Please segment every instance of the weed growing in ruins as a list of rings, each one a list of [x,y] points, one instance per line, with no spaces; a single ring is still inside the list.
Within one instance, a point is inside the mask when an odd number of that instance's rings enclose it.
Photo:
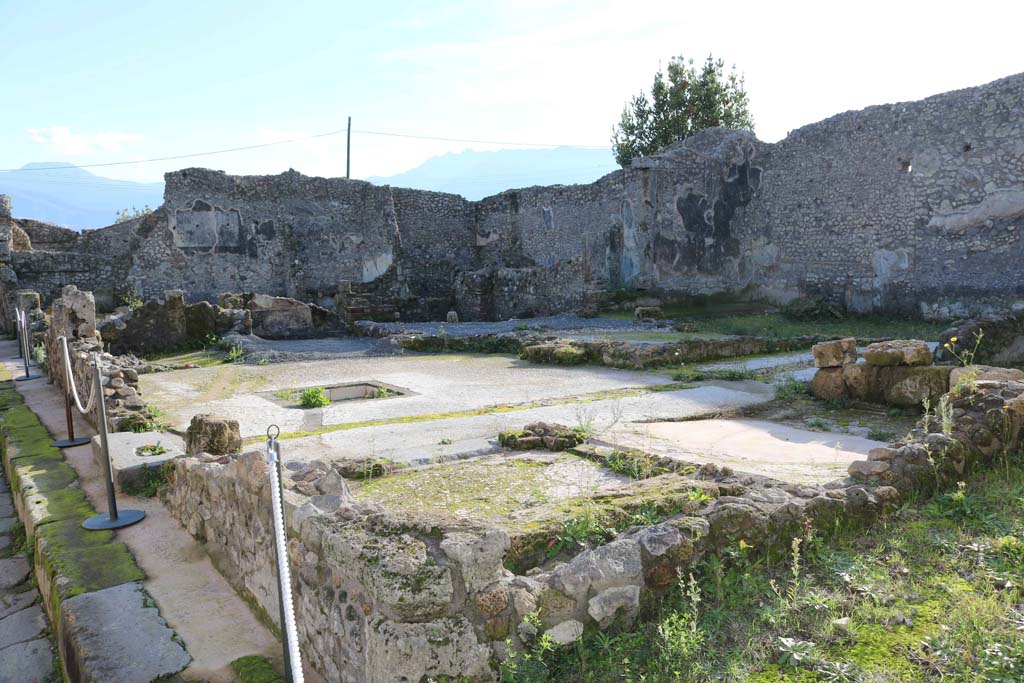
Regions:
[[[984,331],[979,329],[975,334],[975,342],[973,348],[965,348],[958,350],[956,345],[959,339],[955,336],[951,337],[949,342],[944,343],[943,346],[948,353],[956,359],[965,370],[951,390],[957,396],[972,392],[976,388],[977,370],[974,364],[975,357],[984,336]]]
[[[687,491],[685,495],[687,500],[696,502],[702,505],[712,502],[714,499],[706,490],[698,488],[694,488]]]
[[[122,305],[132,310],[142,307],[145,303],[140,294],[133,288],[126,291],[121,297],[121,305]]]
[[[670,469],[658,465],[658,457],[642,451],[630,451],[613,450],[604,461],[605,466],[613,471],[637,480],[644,479],[667,473]]]
[[[34,362],[41,367],[44,367],[46,363],[46,351],[44,345],[36,345],[31,352],[31,357]]]
[[[329,405],[331,402],[323,387],[312,387],[303,390],[299,396],[299,403],[304,408],[320,408]]]
[[[454,440],[452,438],[448,437],[444,437],[439,440],[439,445],[450,445],[454,444]]]
[[[894,433],[874,427],[868,431],[867,438],[872,440],[890,443],[896,436]]]
[[[138,448],[135,453],[141,457],[162,455],[168,453],[170,450],[162,446],[160,440],[155,444],[147,444]]]
[[[137,478],[121,485],[121,489],[124,494],[137,497],[148,498],[157,496],[167,485],[167,480],[164,467],[160,466],[153,466],[151,467],[143,467]]]
[[[948,394],[944,394],[939,400],[937,408],[937,413],[941,421],[941,427],[943,435],[951,436],[954,424],[952,403]]]
[[[788,379],[784,381],[776,383],[775,388],[775,398],[787,401],[797,400],[811,396],[810,389],[810,383],[806,381],[801,381],[792,379]]]
[[[581,512],[576,516],[567,520],[562,523],[562,531],[549,541],[546,550],[548,557],[555,557],[563,551],[581,547],[593,547],[603,545],[615,537],[615,529],[606,526],[599,512],[591,505],[585,505]]]
[[[244,359],[245,351],[241,346],[235,345],[230,345],[227,350],[227,354],[225,360],[228,363],[235,363],[240,362]]]
[[[927,508],[928,514],[936,517],[947,519],[961,526],[979,530],[992,528],[993,516],[985,504],[982,498],[966,490],[966,483],[958,482],[956,491],[946,493],[938,497],[929,504]]]
[[[728,381],[740,381],[757,379],[758,375],[752,370],[741,368],[711,369],[707,370],[683,366],[672,374],[672,380],[680,382],[693,382],[717,380]]]

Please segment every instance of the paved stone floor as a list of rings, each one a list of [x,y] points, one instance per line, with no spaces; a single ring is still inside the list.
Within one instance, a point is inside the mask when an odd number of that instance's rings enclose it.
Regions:
[[[0,683],[42,683],[50,679],[55,667],[54,649],[49,636],[49,630],[38,592],[30,577],[31,567],[25,553],[12,554],[14,541],[12,532],[17,520],[10,487],[1,469],[0,471]]]
[[[292,436],[281,443],[284,460],[328,460],[374,456],[415,465],[497,452],[497,433],[538,421],[558,422],[573,427],[586,427],[598,440],[623,445],[651,444],[653,450],[691,461],[701,456],[772,477],[786,474],[805,481],[827,481],[840,475],[848,462],[862,457],[878,442],[818,433],[793,428],[786,438],[777,438],[766,423],[747,426],[744,438],[721,439],[717,432],[679,426],[678,420],[747,406],[772,399],[773,385],[760,381],[704,382],[682,389],[667,374],[587,366],[568,367],[532,364],[510,356],[463,354],[408,354],[385,358],[355,353],[330,360],[218,366],[143,375],[140,384],[145,400],[162,408],[174,429],[183,431],[194,414],[207,412],[239,419],[244,437],[260,438],[271,423]],[[324,409],[305,410],[274,397],[283,390],[377,380],[406,390],[400,397],[335,402]],[[805,373],[811,356],[806,351],[716,363],[713,368],[786,369],[786,373]],[[311,341],[272,342],[281,352],[307,347]],[[325,347],[331,340],[314,340]]]

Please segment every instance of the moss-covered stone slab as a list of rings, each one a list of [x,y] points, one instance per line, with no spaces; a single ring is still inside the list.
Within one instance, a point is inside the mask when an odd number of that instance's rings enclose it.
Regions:
[[[36,535],[36,562],[48,576],[60,599],[145,578],[143,571],[137,565],[127,546],[115,539],[112,531],[93,531],[82,528],[80,518],[44,524],[38,527]]]
[[[90,682],[115,681],[122,683],[148,683],[161,680],[182,670],[190,663],[191,657],[161,616],[152,599],[139,583],[128,583],[68,599],[60,609],[60,648],[66,676],[69,680]]]

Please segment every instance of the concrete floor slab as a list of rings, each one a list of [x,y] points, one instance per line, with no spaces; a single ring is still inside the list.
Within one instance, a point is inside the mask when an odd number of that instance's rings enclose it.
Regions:
[[[284,363],[266,366],[226,365],[143,375],[139,383],[146,401],[161,406],[175,428],[184,429],[194,413],[211,412],[239,420],[243,437],[262,435],[271,422],[286,432],[308,428],[308,410],[280,405],[265,394],[293,388],[375,380],[407,389],[413,394],[391,398],[340,402],[324,408],[318,417],[323,425],[470,410],[498,405],[521,404],[636,387],[649,387],[672,382],[666,375],[601,368],[572,368],[531,364],[509,356],[444,354],[408,356],[387,359],[364,357],[325,361]]]
[[[613,434],[615,443],[678,459],[699,463],[711,462],[731,467],[735,470],[754,473],[794,482],[824,482],[843,477],[850,462],[865,459],[869,450],[886,444],[858,436],[811,431],[775,423],[755,420],[730,420],[713,419],[707,420],[631,425]]]

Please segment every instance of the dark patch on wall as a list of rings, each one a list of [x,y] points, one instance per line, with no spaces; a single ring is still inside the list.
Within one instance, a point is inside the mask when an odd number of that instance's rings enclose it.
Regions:
[[[273,240],[276,234],[275,228],[273,220],[267,220],[260,223],[257,230],[257,234],[262,238],[266,240]]]
[[[622,270],[623,248],[624,248],[623,239],[623,225],[613,225],[608,232],[608,241],[606,255],[606,269],[608,280],[608,287],[611,289],[618,289],[624,286]]]
[[[712,201],[702,194],[690,192],[676,200],[676,209],[682,219],[686,232],[682,244],[660,234],[655,243],[655,258],[661,265],[674,265],[680,261],[691,264],[701,273],[721,272],[725,258],[736,258],[740,253],[740,242],[732,233],[731,224],[738,207],[749,204],[761,182],[761,169],[750,167],[749,160],[740,164],[733,164],[727,169],[718,185],[718,197]]]

